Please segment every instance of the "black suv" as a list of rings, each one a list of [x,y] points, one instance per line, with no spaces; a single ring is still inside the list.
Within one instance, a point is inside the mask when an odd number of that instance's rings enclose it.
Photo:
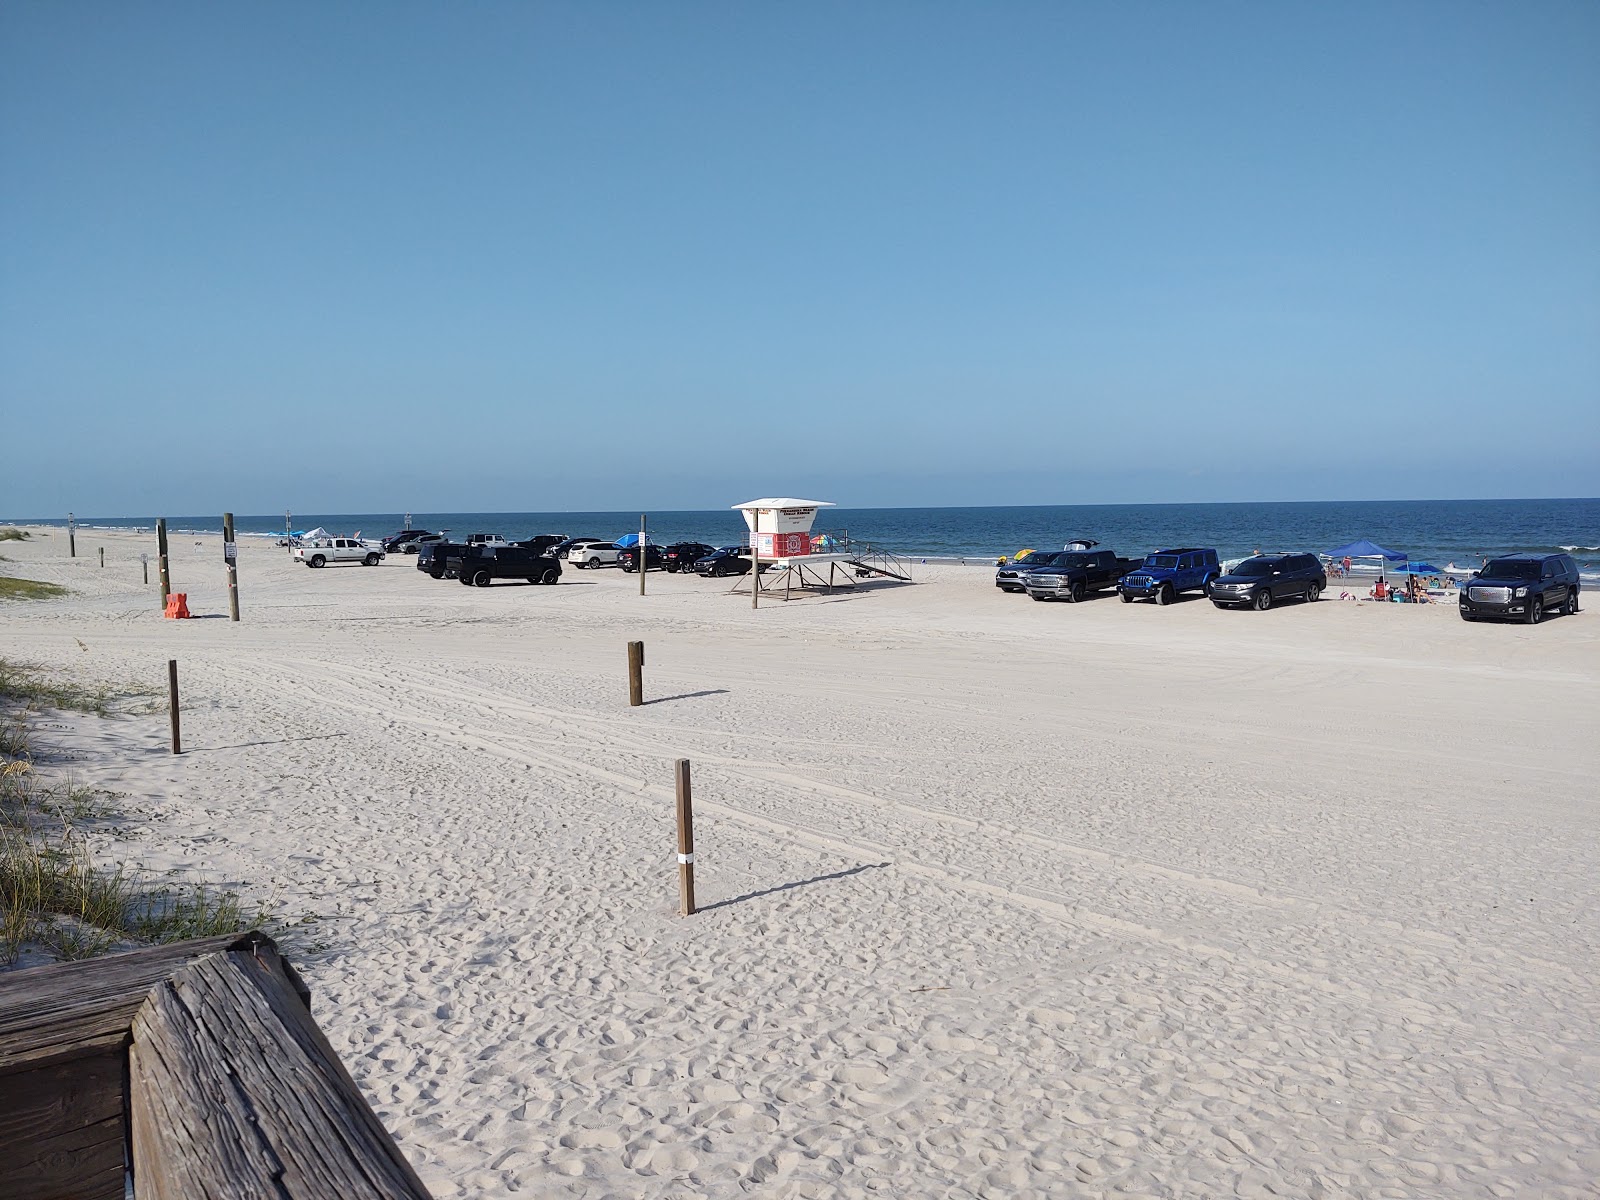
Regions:
[[[617,564],[622,571],[630,573],[637,570],[638,548],[637,545],[618,550]],[[666,562],[662,548],[652,543],[647,543],[645,556],[646,570],[662,570]]]
[[[1578,566],[1571,556],[1564,554],[1515,554],[1488,561],[1460,590],[1459,610],[1462,620],[1474,621],[1480,618],[1519,620],[1529,624],[1537,624],[1547,610],[1571,615],[1579,610],[1580,583]]]
[[[693,570],[693,564],[701,558],[713,553],[717,547],[708,544],[696,542],[679,542],[667,546],[665,550],[665,569],[670,573]]]
[[[1251,606],[1258,610],[1267,610],[1275,601],[1294,596],[1301,596],[1309,602],[1317,600],[1327,583],[1325,570],[1314,554],[1277,554],[1256,556],[1242,561],[1231,572],[1213,579],[1206,593],[1218,608],[1234,606]]]

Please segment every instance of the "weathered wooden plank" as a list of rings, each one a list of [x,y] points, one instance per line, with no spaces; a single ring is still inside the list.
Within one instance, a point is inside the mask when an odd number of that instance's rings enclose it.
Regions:
[[[123,1063],[120,1054],[77,1059],[11,1075],[0,1088],[0,1146],[11,1147],[67,1129],[79,1128],[121,1116],[123,1105]]]
[[[129,1064],[135,1182],[139,1200],[214,1200],[261,1197],[265,1200],[425,1200],[427,1192],[366,1103],[309,1014],[282,959],[268,945],[253,952],[217,953],[181,968],[156,987],[135,1018]]]
[[[12,1071],[30,1069],[49,1059],[69,1054],[74,1046],[125,1033],[154,983],[185,962],[264,935],[248,934],[177,943],[95,959],[0,974],[0,1076]]]
[[[123,1200],[125,1193],[125,1126],[120,1112],[115,1116],[95,1124],[72,1127],[50,1136],[15,1143],[3,1142],[4,1156],[0,1161],[0,1194],[7,1200]]]

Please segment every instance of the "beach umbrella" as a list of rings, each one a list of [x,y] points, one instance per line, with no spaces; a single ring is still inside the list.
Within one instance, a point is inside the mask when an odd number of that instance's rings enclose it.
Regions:
[[[1420,563],[1410,562],[1398,569],[1398,573],[1414,575],[1441,575],[1445,573],[1442,569],[1425,562]]]
[[[1326,556],[1335,560],[1345,558],[1373,558],[1399,562],[1406,560],[1407,556],[1404,552],[1392,550],[1381,546],[1367,539],[1361,539],[1325,552]]]
[[[638,542],[640,537],[638,533],[629,533],[618,539],[612,545],[618,549],[634,547]],[[647,536],[646,541],[646,545],[655,545],[654,541]]]

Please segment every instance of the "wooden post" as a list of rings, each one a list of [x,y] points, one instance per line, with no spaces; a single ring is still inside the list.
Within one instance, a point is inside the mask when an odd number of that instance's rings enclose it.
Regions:
[[[181,751],[178,669],[176,660],[169,660],[169,695],[171,746],[171,754],[178,755]]]
[[[678,759],[675,766],[676,784],[676,812],[680,901],[680,914],[684,916],[694,915],[696,911],[694,891],[694,850],[690,764],[688,759]]]
[[[643,702],[642,668],[644,663],[644,644],[641,640],[627,642],[629,679],[629,706],[641,706]]]
[[[760,586],[759,577],[759,539],[754,527],[750,533],[749,543],[751,555],[752,594],[752,610],[759,609],[759,590]],[[756,519],[759,525],[759,512]]]
[[[148,586],[148,554],[142,554],[143,580],[144,584]]]
[[[646,547],[647,525],[645,514],[641,514],[641,522],[639,540],[636,550],[636,557],[639,574],[639,595],[644,596],[646,591],[647,557]]]
[[[170,593],[170,579],[167,531],[165,518],[159,518],[156,522],[158,546],[158,570],[160,582],[162,605],[164,609]]]
[[[292,559],[293,552],[291,528],[291,513],[286,509],[285,518],[285,539],[287,550]]]
[[[69,556],[75,558],[75,523],[73,513],[69,512],[68,522],[69,542]]]
[[[100,570],[104,568],[104,547],[98,547],[99,559],[99,564]]]
[[[240,620],[237,576],[237,545],[234,534],[234,521],[232,513],[225,513],[223,517],[224,531],[224,549],[228,578],[230,617],[234,623]]]

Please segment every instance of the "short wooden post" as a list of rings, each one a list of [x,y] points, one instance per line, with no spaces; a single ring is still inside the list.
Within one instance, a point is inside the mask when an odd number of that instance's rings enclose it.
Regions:
[[[165,608],[170,592],[170,580],[167,531],[165,518],[159,518],[156,522],[158,546],[158,570],[160,582],[162,607]]]
[[[176,660],[169,660],[169,695],[171,746],[171,754],[176,755],[181,754],[180,717],[179,700],[178,667]]]
[[[104,568],[104,547],[98,547],[99,559],[99,564],[100,570]]]
[[[629,687],[629,706],[641,706],[643,702],[642,668],[644,663],[644,643],[640,641],[631,641],[627,643],[628,655]]]
[[[148,586],[148,554],[142,554],[143,580],[144,584]]]
[[[694,850],[690,761],[686,759],[678,759],[675,765],[676,787],[676,810],[680,903],[680,914],[684,916],[694,915],[696,911],[694,888]]]
[[[223,517],[224,529],[224,549],[228,578],[230,618],[234,623],[240,620],[237,572],[237,545],[234,534],[234,521],[232,513],[225,513]]]
[[[75,522],[73,513],[69,512],[68,521],[69,545],[69,556],[75,558]]]

